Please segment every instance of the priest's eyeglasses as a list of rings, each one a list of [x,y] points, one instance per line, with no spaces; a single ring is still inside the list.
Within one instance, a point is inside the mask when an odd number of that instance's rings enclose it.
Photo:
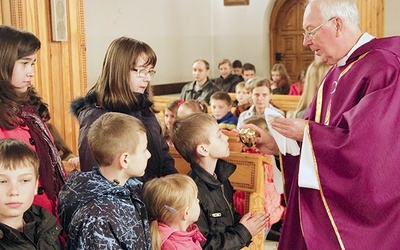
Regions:
[[[152,69],[148,70],[142,69],[131,69],[131,70],[136,72],[138,77],[143,78],[147,76],[145,75],[150,75],[150,77],[153,77],[156,73],[156,71]]]
[[[326,21],[313,29],[310,31],[305,31],[303,34],[304,37],[308,37],[309,39],[313,39],[314,36],[317,31],[330,21],[334,19],[335,18],[337,17],[332,17]]]

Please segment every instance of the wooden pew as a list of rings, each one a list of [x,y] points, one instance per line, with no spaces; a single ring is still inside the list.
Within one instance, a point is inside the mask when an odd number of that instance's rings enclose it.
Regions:
[[[271,99],[271,103],[276,107],[282,110],[285,114],[285,115],[289,112],[287,111],[291,111],[295,110],[299,101],[301,96],[289,95],[272,95]],[[170,100],[174,100],[179,99],[179,95],[167,95],[165,96],[153,96],[153,98],[154,104],[156,109],[160,111],[158,114],[161,124],[164,124],[164,115],[163,111],[165,107],[165,106]],[[236,100],[235,93],[229,93],[230,97],[231,95],[232,100]],[[211,114],[211,111],[209,105],[208,108],[208,113]]]
[[[293,110],[295,110],[299,101],[301,96],[297,95],[272,95],[271,99],[271,103],[276,107],[284,111],[285,115],[286,115],[288,111]]]
[[[271,163],[274,157],[265,157],[261,155],[236,152],[231,152],[229,157],[225,158],[225,160],[234,164],[238,167],[230,178],[230,182],[236,190],[241,190],[250,193],[248,201],[246,201],[245,210],[246,212],[251,211],[258,213],[264,211],[264,176],[265,176],[263,163]],[[190,166],[175,149],[174,147],[170,147],[170,152],[175,160],[175,166],[180,173],[187,174],[190,170]],[[263,229],[260,233],[253,237],[252,242],[248,247],[242,249],[260,250],[265,248],[264,244],[265,238]]]

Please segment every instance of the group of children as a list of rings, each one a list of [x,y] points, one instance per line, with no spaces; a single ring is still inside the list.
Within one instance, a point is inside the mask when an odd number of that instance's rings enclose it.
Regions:
[[[143,192],[141,182],[136,179],[143,175],[150,155],[147,147],[146,128],[137,118],[121,113],[110,112],[103,115],[92,124],[88,136],[89,145],[94,157],[99,165],[90,172],[72,172],[59,194],[58,212],[60,221],[67,235],[67,249],[170,249],[200,249],[204,248],[221,249],[238,249],[249,244],[252,237],[264,228],[270,216],[266,213],[254,214],[250,212],[242,217],[236,211],[233,205],[233,189],[228,179],[235,169],[234,165],[220,159],[229,155],[229,147],[226,136],[222,133],[215,119],[205,113],[196,113],[185,116],[174,123],[171,139],[180,154],[191,164],[192,170],[189,176],[175,174],[153,179],[145,184]],[[6,236],[1,239],[1,244],[13,245],[17,236],[23,238],[24,244],[33,244],[41,249],[62,249],[58,236],[62,228],[57,225],[57,219],[43,209],[32,204],[38,182],[38,159],[35,152],[23,142],[13,139],[2,139],[0,143],[0,187],[3,191],[5,204],[1,210],[0,227]],[[50,243],[47,234],[53,236]],[[42,248],[46,243],[52,247]],[[44,226],[46,230],[37,230]],[[149,225],[150,218],[151,231]]]

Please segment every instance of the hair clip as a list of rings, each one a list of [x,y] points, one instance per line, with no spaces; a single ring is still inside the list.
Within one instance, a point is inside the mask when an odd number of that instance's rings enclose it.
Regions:
[[[173,214],[174,214],[178,211],[177,210],[167,205],[165,205],[163,206]]]
[[[180,100],[178,103],[178,107],[179,107],[186,101],[184,100]]]

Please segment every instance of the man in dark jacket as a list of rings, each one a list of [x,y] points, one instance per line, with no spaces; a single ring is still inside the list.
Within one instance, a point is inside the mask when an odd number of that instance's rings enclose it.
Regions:
[[[209,64],[206,60],[198,59],[193,64],[193,68],[192,72],[194,79],[194,81],[186,84],[181,91],[181,100],[188,100],[192,99],[200,101],[205,101],[209,105],[211,95],[215,92],[219,91],[219,88],[213,84],[213,82],[208,78],[210,70],[209,69]]]

